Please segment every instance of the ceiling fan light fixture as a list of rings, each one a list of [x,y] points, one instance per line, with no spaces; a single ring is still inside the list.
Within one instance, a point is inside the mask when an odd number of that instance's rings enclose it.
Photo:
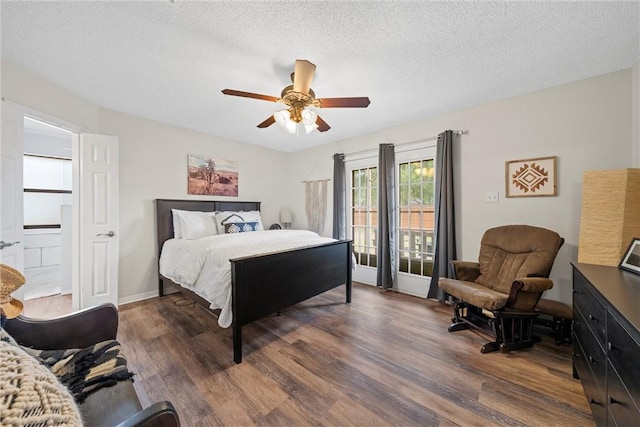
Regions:
[[[323,108],[367,108],[371,101],[366,97],[317,98],[310,86],[312,82],[316,68],[314,64],[306,60],[297,59],[295,65],[295,70],[291,75],[292,85],[288,85],[282,90],[280,98],[256,93],[227,89],[221,90],[224,95],[236,96],[256,99],[279,103],[287,105],[288,109],[276,112],[257,125],[261,129],[267,128],[275,123],[286,132],[292,134],[298,134],[298,124],[303,123],[307,135],[317,129],[320,133],[332,129],[316,112],[308,107]]]
[[[287,133],[292,134],[296,134],[297,128],[297,124],[294,122],[290,120],[288,120],[284,129]]]
[[[306,134],[308,134],[312,132],[318,128],[318,125],[314,123],[311,125],[304,124]]]
[[[317,113],[311,109],[305,108],[302,112],[302,121],[305,126],[311,126],[315,124],[317,119]]]
[[[283,109],[285,110],[281,110],[274,113],[273,116],[277,125],[281,127],[285,127],[285,121],[289,118],[289,114],[287,109]]]
[[[273,116],[275,120],[277,125],[286,132],[290,134],[296,133],[296,123],[290,119],[290,114],[288,109],[284,109],[276,112]]]

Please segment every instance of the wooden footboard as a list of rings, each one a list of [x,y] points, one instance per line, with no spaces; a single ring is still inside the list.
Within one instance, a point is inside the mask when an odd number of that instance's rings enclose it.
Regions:
[[[344,240],[326,244],[279,252],[230,260],[232,271],[233,350],[235,363],[242,363],[242,326],[341,285],[346,285],[346,302],[351,303],[352,277],[352,241]]]

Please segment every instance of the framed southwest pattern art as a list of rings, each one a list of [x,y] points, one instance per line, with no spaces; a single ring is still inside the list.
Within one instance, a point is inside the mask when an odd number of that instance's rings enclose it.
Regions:
[[[505,163],[506,197],[526,197],[557,196],[556,175],[556,156],[516,160],[506,161]]]

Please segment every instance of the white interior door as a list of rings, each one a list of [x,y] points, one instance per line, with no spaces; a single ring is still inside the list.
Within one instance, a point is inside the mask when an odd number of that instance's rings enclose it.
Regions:
[[[0,262],[13,267],[22,272],[24,271],[24,261],[23,196],[23,114],[18,108],[3,101],[2,106],[2,137],[0,147],[0,175],[1,179],[0,190]],[[12,294],[18,299],[22,299],[23,288]]]
[[[80,265],[79,284],[81,309],[104,303],[118,304],[118,274],[119,220],[118,216],[119,176],[118,166],[119,162],[118,137],[90,134],[79,134],[80,169],[79,198],[79,247]]]

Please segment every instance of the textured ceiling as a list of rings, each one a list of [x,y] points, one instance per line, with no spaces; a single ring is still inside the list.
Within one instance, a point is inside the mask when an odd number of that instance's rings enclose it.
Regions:
[[[630,67],[640,58],[639,2],[452,2],[222,1],[199,2],[175,1],[52,2],[1,2],[2,58],[54,82],[100,106],[234,140],[243,141],[285,151],[293,151],[464,108]],[[318,65],[312,87],[318,97],[369,96],[372,104],[366,109],[323,109],[318,112],[332,128],[329,132],[295,136],[285,134],[275,125],[263,130],[255,127],[281,106],[270,102],[226,96],[219,91],[226,88],[277,96],[289,82],[295,59],[307,59]]]

